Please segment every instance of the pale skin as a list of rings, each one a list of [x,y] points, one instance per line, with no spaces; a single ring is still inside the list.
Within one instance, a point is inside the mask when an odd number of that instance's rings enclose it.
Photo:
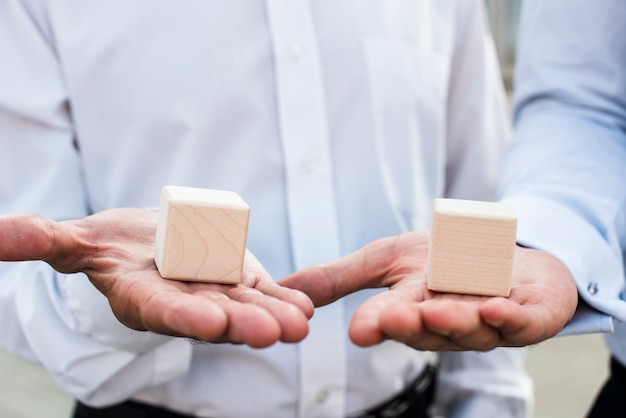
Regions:
[[[301,290],[311,297],[316,306],[323,306],[359,289],[385,287],[389,289],[366,301],[354,314],[349,330],[352,341],[361,346],[371,346],[388,339],[399,341],[419,350],[476,350],[485,351],[501,346],[524,346],[537,343],[556,335],[570,320],[577,306],[578,296],[574,280],[569,271],[558,259],[546,253],[518,246],[515,251],[511,293],[508,298],[459,295],[432,292],[426,288],[426,275],[429,235],[429,231],[420,231],[386,238],[370,243],[354,253],[328,263],[311,267],[295,273],[280,281],[282,285]]]
[[[42,260],[58,271],[64,273],[84,272],[96,288],[107,297],[113,312],[120,322],[133,329],[143,331],[149,330],[160,334],[189,337],[208,342],[227,342],[265,348],[278,341],[295,342],[302,340],[308,334],[308,320],[313,314],[314,308],[309,298],[299,291],[278,286],[250,251],[246,252],[241,284],[235,285],[196,283],[162,279],[153,261],[157,215],[155,211],[139,209],[112,209],[78,220],[58,222],[36,215],[29,214],[0,217],[0,260],[7,261]]]
[[[352,341],[361,346],[371,346],[388,339],[397,340],[419,350],[488,350],[500,346],[525,346],[545,340],[557,334],[573,315],[578,302],[577,290],[570,272],[558,259],[540,251],[517,247],[515,253],[511,295],[507,298],[482,297],[431,292],[426,288],[426,265],[429,237],[428,231],[412,232],[375,241],[345,257],[296,272],[276,284],[251,252],[246,254],[242,284],[224,285],[176,281],[160,278],[153,261],[157,212],[141,209],[112,209],[78,220],[57,222],[35,215],[13,215],[0,217],[0,261],[42,260],[61,273],[84,272],[92,283],[106,296],[116,317],[127,327],[169,335],[189,337],[208,342],[228,342],[259,347],[268,346],[278,341],[295,342],[302,340],[308,332],[308,320],[313,314],[314,306],[323,306],[360,289],[384,287],[389,289],[367,300],[354,314],[349,330]]]

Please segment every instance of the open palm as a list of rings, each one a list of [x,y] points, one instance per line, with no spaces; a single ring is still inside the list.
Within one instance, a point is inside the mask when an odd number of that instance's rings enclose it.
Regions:
[[[369,298],[355,313],[351,321],[350,336],[355,343],[362,346],[377,344],[385,339],[394,339],[420,350],[488,350],[500,346],[522,346],[536,343],[556,335],[572,317],[577,305],[577,292],[573,278],[566,267],[554,257],[540,251],[519,247],[515,251],[511,293],[508,298],[474,296],[432,292],[427,289],[426,277],[429,237],[429,231],[421,231],[380,239],[343,258],[297,272],[280,281],[282,285],[301,290],[310,296],[316,306],[323,306],[359,289],[385,287],[389,289]]]
[[[58,222],[36,215],[8,215],[0,218],[0,261],[43,260],[59,272],[66,273],[84,272],[93,284],[108,298],[111,308],[120,322],[135,330],[147,330],[162,334],[189,337],[204,341],[241,343],[256,347],[265,347],[278,341],[297,342],[308,334],[308,319],[313,315],[313,305],[307,296],[298,291],[282,287],[275,283],[252,253],[246,252],[241,284],[235,285],[199,283],[162,279],[153,261],[157,212],[149,210],[124,208],[105,211],[79,220]]]

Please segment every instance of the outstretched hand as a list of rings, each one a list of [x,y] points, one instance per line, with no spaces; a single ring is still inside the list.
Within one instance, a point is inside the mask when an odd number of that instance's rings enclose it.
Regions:
[[[386,339],[396,340],[420,350],[489,350],[499,346],[523,346],[540,342],[557,334],[571,318],[576,308],[578,299],[575,283],[568,269],[555,257],[540,251],[519,247],[515,250],[511,295],[507,298],[448,294],[429,291],[426,284],[426,274],[429,239],[428,231],[407,233],[374,241],[354,253],[328,263],[304,269],[281,280],[279,284],[305,292],[317,306],[323,306],[359,289],[385,287],[390,289],[368,299],[354,314],[350,327],[350,336],[354,343],[363,346],[375,345]]]
[[[255,257],[247,250],[244,263],[242,282],[236,285],[197,283],[162,279],[153,261],[157,212],[143,209],[112,209],[78,220],[58,222],[36,215],[12,215],[0,217],[0,261],[43,260],[59,272],[66,273],[84,272],[90,280],[108,299],[114,313],[120,322],[135,330],[147,330],[166,335],[191,337],[202,341],[239,343],[257,347],[266,347],[278,341],[295,342],[302,340],[308,334],[308,320],[313,314],[313,305],[307,296],[298,291],[282,287],[275,283]]]

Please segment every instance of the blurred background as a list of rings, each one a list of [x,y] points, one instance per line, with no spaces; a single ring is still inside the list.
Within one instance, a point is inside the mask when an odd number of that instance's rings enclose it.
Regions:
[[[584,417],[589,406],[607,376],[608,354],[600,334],[591,335],[559,337],[525,349],[528,353],[528,369],[535,382],[536,418],[571,418]],[[70,416],[72,405],[72,399],[60,389],[48,375],[38,366],[24,362],[0,351],[0,418],[66,418]],[[521,0],[486,0],[492,30],[501,65],[504,82],[509,90],[512,86],[517,28]]]
[[[517,36],[519,14],[522,0],[485,0],[490,20],[491,28],[497,51],[505,85],[509,91],[512,85],[515,61],[515,48]]]

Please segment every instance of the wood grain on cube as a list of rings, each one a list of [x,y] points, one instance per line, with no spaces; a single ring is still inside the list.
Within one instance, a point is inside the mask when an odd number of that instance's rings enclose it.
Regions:
[[[517,219],[512,209],[507,205],[499,203],[452,199],[435,199],[434,203],[429,254],[429,259],[427,283],[430,290],[442,292],[491,296],[509,296],[510,292],[514,253],[516,242]]]
[[[234,192],[217,190],[172,186],[164,186],[161,195],[159,217],[157,227],[155,249],[155,262],[162,277],[170,279],[224,283],[240,283],[246,244],[250,209],[240,196]]]

